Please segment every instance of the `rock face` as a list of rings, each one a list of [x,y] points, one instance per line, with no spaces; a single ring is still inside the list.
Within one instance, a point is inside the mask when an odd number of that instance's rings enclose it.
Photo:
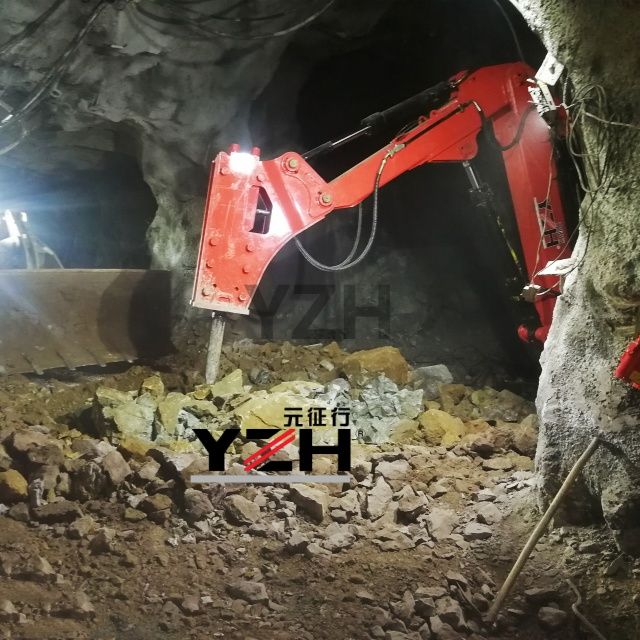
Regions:
[[[540,502],[546,504],[597,430],[601,430],[608,445],[600,447],[584,471],[564,517],[592,518],[601,509],[621,548],[640,554],[640,486],[630,474],[640,463],[640,438],[637,426],[640,412],[640,394],[611,376],[626,345],[636,336],[636,322],[640,292],[640,265],[636,248],[640,194],[638,130],[629,127],[608,125],[586,116],[583,127],[586,149],[608,165],[600,190],[582,202],[581,213],[587,225],[582,229],[574,252],[578,266],[567,276],[563,295],[558,299],[553,323],[542,358],[542,373],[536,402],[541,420],[536,465],[541,475]],[[546,46],[567,68],[577,92],[590,96],[589,110],[594,112],[593,85],[601,85],[607,95],[607,111],[598,116],[636,124],[640,87],[632,78],[636,67],[636,34],[640,28],[640,12],[636,3],[606,3],[599,5],[596,21],[588,3],[554,2],[547,0],[513,0],[531,27],[541,35]],[[590,189],[598,187],[590,178]],[[606,33],[606,38],[595,35]]]

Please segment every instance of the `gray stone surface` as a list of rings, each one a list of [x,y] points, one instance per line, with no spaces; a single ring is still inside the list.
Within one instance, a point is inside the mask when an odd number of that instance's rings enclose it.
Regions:
[[[411,376],[411,383],[414,388],[420,388],[424,391],[424,400],[433,400],[437,399],[439,393],[438,389],[440,384],[448,384],[453,382],[453,377],[446,365],[440,364],[428,366],[420,367],[413,370]]]
[[[380,443],[388,441],[392,429],[400,420],[415,418],[420,412],[422,408],[423,393],[422,389],[412,390],[401,388],[382,374],[364,388],[360,395],[360,399],[351,403],[351,412],[353,417],[354,429],[357,437],[368,443]]]
[[[640,411],[640,394],[611,376],[622,352],[636,334],[635,327],[640,289],[640,262],[637,257],[638,213],[640,194],[638,131],[626,127],[608,125],[586,117],[583,129],[586,146],[591,153],[598,152],[597,138],[604,139],[600,160],[608,153],[607,191],[585,198],[581,211],[589,226],[582,229],[575,251],[579,266],[567,278],[562,296],[558,299],[553,324],[542,358],[542,374],[536,403],[541,420],[536,466],[541,475],[540,503],[546,505],[593,435],[601,429],[608,444],[600,448],[582,474],[582,479],[567,504],[563,517],[584,520],[596,517],[600,507],[621,548],[640,553],[640,486],[630,474],[640,463],[640,433],[637,428]],[[608,118],[638,124],[637,115],[640,87],[635,80],[637,35],[640,28],[640,12],[636,3],[613,2],[598,4],[597,18],[591,3],[549,0],[513,0],[516,5],[547,46],[567,68],[578,91],[583,92],[595,83],[602,85],[607,96]]]

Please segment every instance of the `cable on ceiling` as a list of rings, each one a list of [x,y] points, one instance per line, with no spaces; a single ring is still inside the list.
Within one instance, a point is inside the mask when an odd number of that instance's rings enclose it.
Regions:
[[[492,0],[494,4],[499,10],[506,22],[512,35],[519,59],[523,62],[525,62],[525,58],[523,52],[520,41],[517,35],[515,28],[511,19],[499,0]]]
[[[77,50],[97,18],[110,0],[99,0],[90,15],[71,41],[66,49],[43,78],[30,93],[24,102],[10,114],[0,121],[0,130],[8,127],[19,122],[35,108],[36,108],[45,97],[47,93],[59,80],[70,65],[73,55]]]
[[[196,30],[199,34],[209,36],[243,40],[259,40],[285,36],[301,29],[317,19],[332,7],[336,0],[329,0],[322,7],[303,20],[289,27],[268,33],[260,34],[251,34],[245,35],[226,32],[204,26],[197,21],[181,17],[168,18],[154,13],[142,8],[140,4],[136,4],[136,9],[143,15],[158,22],[167,23],[190,27]],[[169,13],[176,17],[176,11],[168,9]]]
[[[66,0],[56,0],[53,4],[32,22],[26,25],[24,29],[19,33],[10,38],[8,41],[0,45],[0,56],[2,56],[23,40],[30,36],[38,30],[41,25],[45,23],[48,19]]]
[[[188,8],[187,5],[200,3],[207,0],[198,0],[194,3],[188,2],[178,2],[175,0],[149,0],[165,8],[169,5],[176,5],[180,7],[179,11],[185,11],[194,16],[194,21],[197,17],[197,22],[206,22],[212,20],[218,20],[226,22],[244,23],[255,22],[263,22],[284,17],[288,14],[283,11],[276,13],[260,16],[240,17],[231,17],[222,13],[212,14],[206,14],[196,10]],[[244,3],[240,2],[224,10],[225,13],[229,13]],[[178,11],[177,7],[173,10]]]

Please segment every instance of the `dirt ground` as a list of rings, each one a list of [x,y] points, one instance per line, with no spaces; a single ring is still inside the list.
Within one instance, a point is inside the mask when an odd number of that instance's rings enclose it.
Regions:
[[[193,638],[337,640],[379,638],[383,640],[481,638],[536,640],[559,638],[574,640],[593,637],[570,608],[578,600],[567,580],[571,581],[582,598],[579,609],[608,640],[629,640],[640,637],[640,563],[619,554],[606,527],[555,527],[538,545],[494,627],[483,622],[489,605],[539,516],[533,497],[535,478],[530,457],[496,446],[481,456],[476,441],[448,446],[419,443],[358,447],[366,472],[349,487],[314,487],[329,506],[321,521],[285,487],[208,489],[200,486],[193,495],[211,505],[212,513],[190,518],[185,499],[190,486],[179,474],[172,478],[162,465],[157,477],[145,484],[140,480],[146,459],[126,456],[133,474],[97,497],[78,499],[59,480],[49,503],[68,508],[61,517],[45,517],[13,500],[0,523],[0,638],[89,638],[102,639]],[[139,387],[158,367],[129,367],[119,371],[62,374],[36,378],[17,376],[0,380],[1,440],[11,453],[16,432],[44,425],[52,434],[64,428],[82,431],[97,388],[104,385],[126,391]],[[162,514],[129,509],[132,495],[171,498]],[[194,379],[163,364],[161,374],[167,389],[191,389]],[[372,494],[382,483],[393,490],[380,518],[370,517]],[[290,379],[300,379],[306,369],[317,370],[302,358],[295,367],[283,365]],[[342,504],[348,491],[359,500],[353,515],[345,519]],[[230,502],[239,495],[248,520],[231,518]],[[247,374],[264,355],[240,364]],[[226,357],[225,372],[238,366],[238,358]],[[405,519],[384,512],[398,507]],[[402,511],[403,499],[419,506]],[[73,464],[66,462],[69,474],[73,480]],[[38,456],[25,449],[31,463]],[[14,468],[22,459],[14,452]],[[247,502],[260,506],[254,514]]]

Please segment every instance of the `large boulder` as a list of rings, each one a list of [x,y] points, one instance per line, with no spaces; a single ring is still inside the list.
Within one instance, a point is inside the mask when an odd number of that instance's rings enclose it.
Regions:
[[[9,469],[8,471],[0,472],[0,503],[12,503],[20,501],[26,498],[28,494],[28,485],[26,480],[17,470]]]
[[[422,428],[422,432],[426,443],[432,445],[442,445],[447,446],[455,443],[460,440],[465,433],[465,426],[461,419],[453,416],[446,412],[436,409],[430,409],[419,416],[419,421]]]
[[[373,349],[357,351],[345,357],[342,367],[346,374],[352,375],[368,374],[372,377],[382,374],[393,381],[398,384],[406,384],[409,380],[409,365],[400,351],[397,347],[386,346]]]

